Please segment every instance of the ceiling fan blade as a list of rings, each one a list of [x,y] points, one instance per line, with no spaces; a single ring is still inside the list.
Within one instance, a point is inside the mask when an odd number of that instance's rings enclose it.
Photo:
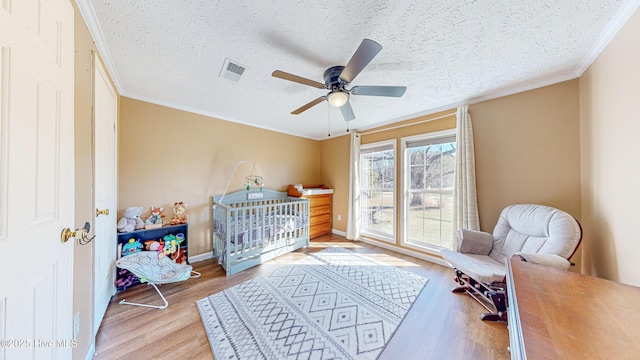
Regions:
[[[349,101],[347,101],[344,105],[340,107],[344,120],[347,122],[355,119],[355,115]]]
[[[406,90],[406,86],[354,86],[350,91],[351,94],[356,95],[381,96],[396,97],[400,97],[404,94]]]
[[[274,70],[272,74],[273,77],[279,78],[290,81],[322,89],[326,86],[322,83],[305,78],[278,70]]]
[[[291,112],[291,114],[296,115],[300,114],[301,113],[318,104],[326,99],[326,96],[322,96],[310,102],[295,110]]]
[[[382,46],[375,41],[365,38],[360,45],[341,73],[340,78],[343,82],[348,83],[352,82],[354,79],[382,49]]]

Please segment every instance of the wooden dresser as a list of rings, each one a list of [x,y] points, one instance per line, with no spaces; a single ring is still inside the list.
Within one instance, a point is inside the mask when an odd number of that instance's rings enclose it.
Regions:
[[[507,263],[507,281],[508,315],[511,359],[640,359],[640,288],[611,281],[520,261],[520,256],[515,255]]]
[[[330,234],[332,230],[332,190],[327,188],[321,184],[304,184],[302,193],[293,185],[289,185],[288,190],[288,195],[291,196],[309,199],[310,203],[310,239],[312,239],[326,234]],[[314,191],[314,189],[320,190],[322,191]],[[331,190],[330,194],[328,190]]]

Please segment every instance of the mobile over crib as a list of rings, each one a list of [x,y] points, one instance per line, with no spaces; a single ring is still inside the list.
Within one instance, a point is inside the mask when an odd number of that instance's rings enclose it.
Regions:
[[[225,269],[228,276],[305,246],[309,249],[309,200],[291,197],[287,193],[268,189],[261,191],[240,191],[220,196],[214,196],[213,215],[213,247],[214,257],[218,259],[218,263]]]

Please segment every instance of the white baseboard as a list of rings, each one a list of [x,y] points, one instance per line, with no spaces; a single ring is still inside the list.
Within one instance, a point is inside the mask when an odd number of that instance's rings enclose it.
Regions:
[[[346,237],[346,232],[341,231],[336,229],[332,229],[332,233],[335,234],[340,235]]]
[[[438,257],[433,256],[426,254],[395,246],[391,244],[386,243],[367,238],[362,237],[357,241],[361,241],[370,244],[396,252],[423,260],[431,262],[446,267],[450,267],[444,260]]]
[[[188,256],[190,257],[188,259],[189,263],[193,263],[206,260],[212,258],[213,258],[213,251],[209,251],[209,252],[192,256]]]

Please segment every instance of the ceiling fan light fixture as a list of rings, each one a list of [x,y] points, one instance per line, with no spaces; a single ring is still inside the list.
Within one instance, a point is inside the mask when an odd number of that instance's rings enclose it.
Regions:
[[[349,94],[345,92],[341,91],[334,91],[336,92],[332,92],[327,95],[327,99],[330,104],[331,105],[335,107],[341,107],[347,102],[349,98]]]

